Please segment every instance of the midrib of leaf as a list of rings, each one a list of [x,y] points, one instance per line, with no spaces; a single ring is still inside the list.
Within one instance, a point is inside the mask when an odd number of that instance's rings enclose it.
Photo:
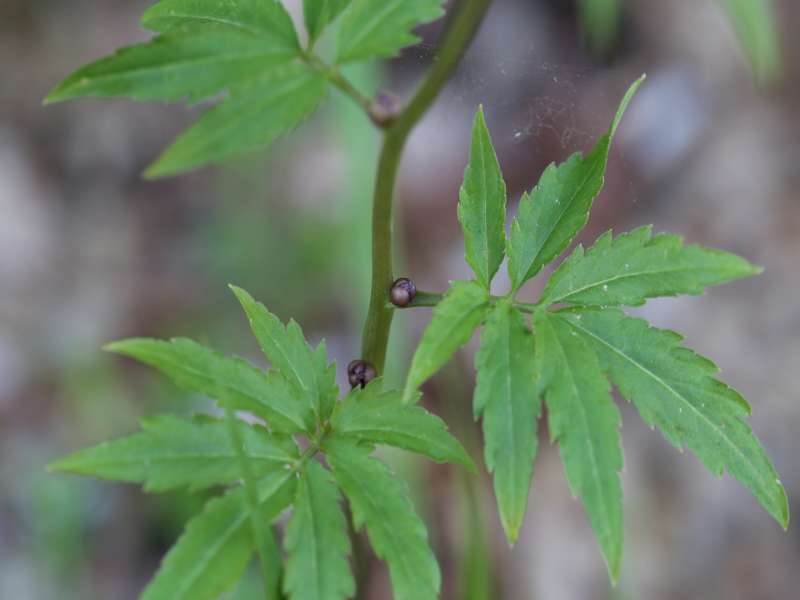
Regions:
[[[381,516],[380,525],[383,530],[385,523],[392,523],[392,517],[384,512],[382,504],[376,501],[370,492],[371,490],[370,486],[364,486],[362,481],[357,477],[351,479],[363,490],[372,507],[377,508]],[[394,541],[394,537],[390,535],[388,536],[383,536],[390,544],[394,549],[393,555],[384,557],[386,561],[399,559],[403,564],[403,569],[405,573],[413,575],[415,573],[412,565],[408,565],[406,553],[402,548],[398,548]]]
[[[613,521],[609,511],[602,485],[597,485],[600,480],[597,460],[593,443],[589,442],[587,445],[589,452],[592,470],[594,486],[601,491],[600,495],[603,512],[607,523]],[[585,431],[590,431],[584,404],[581,402],[577,387],[571,369],[566,369],[574,395],[578,402],[580,417]],[[558,345],[560,353],[565,364],[569,364],[563,347],[557,333],[554,330],[553,338]]]
[[[569,293],[546,300],[552,303],[565,300],[573,296],[598,286],[623,280],[627,278],[635,277],[645,275],[649,275],[684,272],[703,271],[703,267],[666,267],[652,270],[626,271],[625,273],[600,280],[598,280],[574,290],[570,290]]]
[[[273,56],[281,56],[284,52],[261,50],[259,51],[250,51],[227,55],[221,58],[217,55],[198,58],[188,58],[177,61],[165,59],[160,62],[154,62],[144,66],[88,77],[91,82],[102,81],[111,78],[120,78],[150,72],[167,73],[190,66],[201,66],[207,64],[217,64],[237,61],[241,59],[249,59]],[[286,53],[287,58],[291,57],[290,53]]]
[[[508,395],[505,399],[512,417],[510,420],[506,421],[507,429],[507,434],[510,438],[512,443],[512,448],[517,448],[517,442],[514,425],[514,403],[511,399],[511,368],[506,368],[506,388]],[[504,329],[505,344],[503,346],[505,353],[505,365],[510,367],[511,363],[511,337],[509,329],[510,325],[510,320],[506,322]],[[511,459],[513,466],[512,472],[516,473],[517,459],[517,452],[511,452]]]
[[[184,593],[195,581],[198,573],[206,569],[206,563],[210,561],[213,556],[236,531],[250,515],[250,510],[242,510],[232,522],[231,526],[226,529],[223,535],[202,554],[204,559],[198,561],[188,576],[182,579],[181,583],[176,592],[176,599],[183,598]],[[293,471],[287,471],[283,478],[279,480],[267,496],[268,497],[277,490],[293,475]]]
[[[482,241],[486,266],[487,285],[491,285],[491,261],[488,238],[489,234],[488,197],[488,188],[487,181],[484,137],[483,132],[478,136],[480,148],[479,151],[480,171],[481,175],[480,180],[480,184],[483,201],[482,204],[482,211],[485,235]]]
[[[373,427],[363,427],[357,428],[345,429],[341,432],[346,435],[355,435],[364,434],[362,435],[392,433],[400,435],[406,438],[413,439],[438,449],[443,450],[447,448],[447,446],[429,438],[421,435],[417,435],[414,431],[410,430],[395,428],[388,426],[383,428]]]
[[[364,39],[368,39],[371,34],[377,29],[381,21],[384,17],[397,9],[398,5],[392,3],[392,0],[387,0],[381,11],[376,11],[371,19],[367,21],[367,25],[361,29],[361,35],[356,35],[351,39],[355,40],[349,43],[350,48],[354,48],[363,43]]]
[[[236,458],[236,453],[223,453],[215,452],[211,453],[179,454],[166,454],[160,451],[149,460],[157,459],[157,462],[201,460],[214,459],[231,459]],[[142,457],[123,457],[119,459],[108,458],[105,460],[97,460],[91,462],[95,465],[119,465],[137,464],[142,461]],[[287,461],[274,455],[248,452],[248,456],[253,459],[261,459],[265,461],[284,462],[290,463],[291,460]]]
[[[653,379],[675,397],[693,413],[701,417],[703,421],[707,423],[715,433],[725,440],[726,444],[750,467],[750,471],[756,475],[763,487],[767,490],[772,483],[765,480],[762,473],[728,436],[724,428],[720,428],[695,406],[685,398],[667,382],[630,356],[626,354],[616,347],[610,344],[592,332],[571,321],[565,321],[571,326],[579,330],[598,341],[613,352],[627,361]],[[682,445],[686,445],[686,441],[682,440]]]
[[[470,320],[469,317],[471,317],[473,314],[482,310],[486,307],[487,303],[485,302],[464,313],[457,319],[455,323],[451,329],[455,330],[464,322]],[[441,341],[434,346],[435,350],[436,350],[435,354],[439,354],[441,348],[445,341]]]
[[[260,29],[247,26],[243,22],[226,19],[221,17],[205,16],[192,13],[171,12],[168,14],[153,17],[152,21],[165,20],[176,20],[183,19],[195,21],[206,21],[211,23],[229,26],[246,31],[255,35],[264,35],[264,31]]]
[[[232,390],[237,392],[253,401],[257,404],[266,407],[267,410],[271,410],[285,418],[290,422],[303,429],[305,424],[296,422],[292,417],[276,409],[271,405],[266,405],[263,401],[233,384],[226,384],[223,386],[228,387]],[[184,363],[180,363],[164,358],[163,362],[171,365],[175,368],[176,364],[180,369],[186,371],[210,384],[218,383],[215,380],[203,372],[190,367]]]

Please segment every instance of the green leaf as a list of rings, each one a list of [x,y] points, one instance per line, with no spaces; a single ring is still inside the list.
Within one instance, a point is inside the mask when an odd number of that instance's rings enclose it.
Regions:
[[[172,416],[157,416],[141,420],[142,432],[78,451],[49,465],[48,470],[97,477],[103,479],[142,483],[147,492],[160,492],[185,487],[193,491],[217,485],[228,485],[240,479],[237,456],[224,422],[219,421],[204,423],[183,420]],[[270,434],[258,426],[242,427],[244,449],[257,477],[291,464],[297,457],[296,447],[290,437]]]
[[[485,121],[482,107],[480,107],[474,120],[469,164],[466,169],[458,206],[458,217],[465,237],[466,257],[478,280],[488,289],[503,259],[505,247],[506,187]]]
[[[622,493],[618,472],[623,465],[619,431],[620,415],[609,392],[610,387],[591,348],[556,316],[540,311],[535,316],[537,339],[536,359],[540,385],[544,392],[548,411],[548,423],[552,440],[558,441],[571,491],[581,499],[604,554],[612,581],[617,581],[621,564],[623,540]]]
[[[774,80],[780,75],[781,63],[780,37],[776,20],[775,7],[773,0],[720,0],[730,17],[732,24],[749,59],[756,78],[762,83],[767,83]]]
[[[332,411],[338,392],[336,381],[335,366],[327,365],[327,356],[325,344],[321,343],[314,352],[306,342],[301,327],[292,319],[286,326],[260,302],[255,301],[251,295],[244,290],[235,286],[230,286],[246,313],[252,330],[263,352],[271,364],[302,391],[309,406],[319,421],[326,419]]]
[[[112,343],[105,346],[107,350],[136,359],[157,369],[171,379],[178,386],[188,391],[204,394],[217,400],[220,406],[234,410],[246,410],[266,420],[274,430],[286,433],[301,432],[312,425],[310,411],[302,402],[298,390],[278,372],[263,372],[242,359],[225,357],[189,339],[181,338],[166,341],[137,338]]]
[[[196,124],[178,138],[144,174],[151,179],[190,170],[211,162],[222,162],[249,152],[265,148],[281,135],[293,129],[316,108],[323,98],[327,89],[326,80],[315,70],[304,64],[291,64],[284,67],[267,71],[259,77],[231,87],[229,97],[204,113]]]
[[[586,310],[560,313],[565,321],[594,348],[602,366],[625,398],[633,402],[647,424],[658,427],[669,441],[680,449],[687,445],[713,474],[720,475],[726,471],[750,489],[767,511],[785,528],[789,518],[787,498],[773,466],[744,418],[751,412],[748,404],[737,392],[713,377],[719,371],[713,363],[681,345],[681,336],[673,332],[650,327],[645,321],[628,317],[619,310],[610,309],[602,311]]]
[[[454,281],[440,303],[433,309],[432,318],[424,333],[413,357],[406,383],[404,401],[408,403],[412,401],[419,386],[442,367],[460,347],[467,343],[488,312],[489,308],[489,298],[487,290],[476,282]]]
[[[348,561],[350,545],[345,517],[340,506],[341,498],[339,492],[328,471],[315,460],[306,462],[297,485],[293,514],[287,525],[285,543],[288,554],[284,583],[284,592],[294,600],[337,600],[350,597],[355,593],[355,585]]]
[[[550,278],[539,303],[544,306],[560,302],[583,305],[641,305],[649,298],[682,294],[702,294],[707,287],[758,274],[762,270],[739,257],[725,252],[693,245],[685,246],[679,235],[659,234],[653,237],[651,227],[647,226],[613,238],[611,232],[604,233],[586,253],[579,245],[569,258],[563,262]]]
[[[325,443],[326,456],[337,482],[349,500],[356,529],[366,526],[371,544],[377,556],[388,563],[395,600],[435,600],[438,596],[441,582],[439,569],[434,555],[428,544],[425,525],[414,511],[406,485],[377,460],[369,457],[370,449],[358,446],[341,439],[331,439]]]
[[[183,534],[165,557],[157,574],[140,596],[140,600],[215,600],[223,593],[229,590],[242,575],[252,555],[253,543],[248,510],[243,488],[239,487],[207,503],[203,512],[189,521]],[[294,484],[294,476],[289,470],[268,474],[259,484],[260,518],[268,522],[276,518],[291,501]]]
[[[81,68],[61,82],[45,99],[46,104],[82,97],[127,97],[141,101],[159,100],[176,101],[185,98],[192,103],[211,96],[236,84],[288,63],[296,53],[279,41],[232,29],[208,29],[200,31],[184,31],[162,35],[147,43],[120,49],[114,54]]]
[[[304,18],[305,24],[312,45],[321,35],[325,28],[335,20],[350,3],[351,0],[303,0]]]
[[[403,402],[402,393],[398,391],[381,392],[381,380],[375,380],[363,389],[357,388],[350,393],[332,418],[331,424],[335,435],[352,438],[356,441],[389,445],[425,455],[439,462],[454,462],[474,470],[474,465],[459,441],[448,432],[446,424],[436,416],[417,406],[411,406]]]
[[[223,26],[241,29],[247,32],[282,41],[287,48],[299,51],[300,47],[292,20],[282,3],[277,0],[226,0],[222,3],[218,0],[163,0],[146,10],[141,20],[142,26],[152,31],[164,32],[201,26]]]
[[[495,494],[504,530],[510,542],[515,542],[524,519],[533,470],[533,463],[537,450],[537,421],[540,411],[540,403],[534,379],[534,348],[533,337],[521,313],[513,309],[510,302],[504,301],[496,306],[489,315],[482,333],[480,347],[476,357],[477,380],[474,398],[474,410],[476,418],[483,414],[484,452],[487,468],[493,474]]]
[[[417,43],[420,39],[410,31],[417,26],[440,18],[444,13],[442,0],[353,0],[343,17],[338,37],[337,63],[394,56],[403,48]]]
[[[558,166],[551,164],[544,171],[538,184],[530,194],[524,194],[519,206],[518,213],[512,224],[508,250],[509,260],[508,268],[515,293],[528,280],[535,276],[541,268],[562,253],[586,223],[592,203],[602,188],[607,160],[616,129],[627,107],[644,78],[643,76],[629,88],[622,101],[609,131],[603,135],[588,156],[584,157],[579,153],[574,154],[564,163]]]

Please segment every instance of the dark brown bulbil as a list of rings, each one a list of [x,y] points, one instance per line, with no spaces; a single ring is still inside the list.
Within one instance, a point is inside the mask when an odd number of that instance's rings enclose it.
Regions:
[[[406,307],[414,300],[417,291],[414,282],[407,278],[398,278],[392,285],[390,289],[390,300],[392,304],[398,307]]]
[[[377,376],[377,372],[372,364],[359,358],[350,362],[348,366],[348,380],[352,388],[360,387],[364,387]]]
[[[402,105],[400,99],[396,96],[388,92],[379,92],[373,100],[369,108],[369,117],[375,125],[381,128],[386,128],[395,121],[402,111]]]

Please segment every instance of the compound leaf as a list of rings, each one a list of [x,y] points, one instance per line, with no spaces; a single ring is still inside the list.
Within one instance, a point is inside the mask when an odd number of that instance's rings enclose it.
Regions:
[[[183,31],[162,35],[149,42],[120,49],[114,54],[79,69],[59,84],[45,99],[45,104],[83,97],[126,97],[141,101],[175,101],[185,98],[192,103],[211,96],[236,84],[288,63],[296,53],[278,40],[256,36],[239,30],[218,28],[198,31]]]
[[[559,302],[582,305],[610,306],[619,305],[642,305],[648,298],[683,294],[702,294],[706,287],[724,283],[759,273],[761,269],[752,265],[740,257],[721,251],[694,245],[685,246],[679,236],[668,234],[653,235],[648,225],[613,239],[611,232],[604,233],[586,253],[580,245],[559,267],[550,278],[539,302],[544,306]]]
[[[558,317],[541,311],[534,316],[537,336],[536,361],[540,385],[545,395],[550,433],[553,440],[558,441],[571,491],[581,499],[606,559],[611,579],[616,582],[620,569],[623,541],[622,492],[618,474],[623,462],[620,441],[620,415],[610,394],[608,383],[591,348]]]
[[[335,367],[328,365],[325,343],[321,343],[314,352],[307,343],[301,328],[293,319],[286,326],[260,302],[255,301],[248,292],[235,286],[230,286],[246,313],[252,330],[263,352],[271,364],[302,391],[308,406],[312,410],[318,421],[326,419],[332,410],[337,394]]]
[[[287,525],[285,543],[288,554],[283,590],[294,600],[339,600],[352,596],[355,591],[355,584],[347,559],[350,549],[346,521],[340,504],[341,498],[339,492],[328,471],[315,461],[311,460],[306,462],[301,472],[293,505],[293,513]]]
[[[644,320],[628,317],[616,308],[600,311],[586,310],[564,311],[560,318],[593,347],[602,365],[623,396],[634,403],[647,424],[658,427],[669,441],[678,448],[689,447],[710,471],[719,476],[725,471],[745,485],[773,517],[785,528],[788,524],[789,515],[786,494],[769,459],[744,418],[751,412],[748,404],[737,392],[713,377],[719,371],[713,363],[681,345],[681,336],[673,332],[650,327]]]
[[[412,402],[419,386],[442,367],[460,347],[467,343],[488,312],[489,308],[489,292],[480,284],[476,282],[454,281],[440,303],[433,309],[432,318],[424,333],[412,360],[406,384],[404,402]]]
[[[284,46],[292,50],[299,51],[300,47],[292,20],[282,3],[277,0],[227,0],[223,2],[216,0],[162,0],[146,10],[141,20],[142,26],[152,31],[165,32],[201,26],[222,26],[240,29],[253,34],[257,34],[266,39],[270,38],[282,41]]]
[[[303,0],[304,21],[312,44],[321,36],[324,29],[336,19],[342,12],[350,4],[351,0]]]
[[[383,57],[393,57],[403,48],[417,43],[420,39],[410,31],[417,26],[440,18],[444,13],[442,0],[354,0],[342,18],[338,38],[337,63]]]
[[[232,444],[226,424],[221,421],[189,421],[170,416],[156,416],[142,419],[142,432],[78,451],[49,465],[51,471],[66,472],[112,480],[143,483],[145,491],[160,492],[186,487],[193,491],[217,485],[232,484],[240,478],[236,451]],[[270,434],[258,426],[242,427],[244,451],[257,477],[282,468],[297,458],[296,446],[290,437]]]
[[[537,421],[540,411],[540,403],[534,379],[534,348],[533,337],[525,322],[523,315],[513,308],[509,302],[501,302],[490,312],[481,335],[480,347],[476,356],[477,380],[474,397],[474,410],[476,418],[483,415],[484,453],[487,469],[493,474],[494,488],[502,524],[507,537],[512,542],[516,541],[525,513],[537,447]]]
[[[156,575],[141,595],[141,600],[215,600],[223,593],[231,588],[243,573],[253,553],[253,543],[249,519],[250,515],[243,488],[239,487],[207,503],[203,512],[189,521],[185,531],[165,557]],[[282,470],[266,476],[258,485],[259,518],[268,522],[276,518],[291,501],[294,484],[294,476],[289,470]]]
[[[218,163],[252,151],[265,148],[281,135],[295,128],[314,110],[324,97],[327,87],[326,80],[319,72],[304,64],[297,63],[266,71],[258,77],[231,86],[229,97],[204,113],[194,126],[178,137],[172,145],[145,172],[146,177],[155,178],[187,171],[209,163]]]
[[[472,461],[459,441],[447,431],[447,425],[436,416],[417,406],[412,406],[403,402],[402,392],[397,391],[381,392],[381,381],[372,381],[365,389],[354,389],[334,414],[331,423],[334,435],[351,438],[355,441],[389,445],[425,455],[436,461],[458,463],[470,468],[474,468]]]
[[[400,480],[379,461],[369,456],[370,449],[358,446],[342,438],[329,440],[325,445],[326,457],[333,471],[334,477],[348,499],[353,513],[353,519],[356,529],[366,525],[368,536],[377,556],[388,563],[395,600],[436,600],[440,589],[440,573],[436,559],[428,544],[425,525],[415,512],[404,483]]]
[[[204,394],[217,400],[220,406],[234,410],[246,410],[266,420],[274,430],[286,433],[303,431],[311,425],[310,411],[303,403],[297,389],[278,372],[272,371],[265,373],[243,359],[226,357],[189,339],[179,338],[168,341],[138,338],[107,344],[106,349],[138,360],[157,369],[171,379],[178,386],[188,391]]]
[[[558,166],[552,164],[545,169],[538,184],[530,194],[524,194],[519,206],[518,213],[512,224],[508,250],[509,260],[508,268],[514,291],[539,272],[541,268],[562,253],[586,223],[592,203],[602,188],[604,181],[604,174],[613,138],[622,116],[638,88],[644,80],[644,75],[630,87],[624,97],[608,132],[602,136],[588,156],[584,157],[579,153],[574,154],[565,162]]]
[[[478,281],[488,288],[504,257],[505,243],[506,187],[481,107],[476,114],[474,121],[469,163],[466,169],[458,206],[458,216],[464,234],[467,260],[474,272]]]

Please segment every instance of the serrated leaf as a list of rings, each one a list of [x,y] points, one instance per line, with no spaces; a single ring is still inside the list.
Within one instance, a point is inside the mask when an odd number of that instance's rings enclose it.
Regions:
[[[406,383],[404,401],[408,403],[412,401],[419,386],[442,367],[460,347],[467,343],[490,309],[488,291],[477,282],[454,281],[440,303],[433,309],[432,318],[425,331],[413,357]]]
[[[240,358],[228,358],[189,339],[179,338],[170,341],[136,338],[112,343],[106,346],[107,350],[133,358],[157,369],[168,377],[178,386],[188,391],[204,394],[217,400],[220,406],[234,410],[246,410],[266,420],[273,429],[285,433],[305,431],[312,424],[310,411],[302,401],[299,391],[279,373],[273,371],[265,373]]]
[[[540,402],[534,379],[534,348],[533,337],[521,313],[512,308],[511,303],[505,301],[498,304],[489,315],[481,335],[481,344],[475,359],[477,376],[474,398],[474,411],[476,418],[483,415],[484,453],[487,469],[493,474],[494,488],[502,524],[508,540],[515,543],[524,519],[533,470],[533,463],[537,450],[537,421],[540,411]]]
[[[324,97],[327,87],[324,77],[307,65],[298,63],[267,71],[259,77],[231,87],[229,97],[204,113],[194,126],[178,137],[172,145],[145,172],[146,177],[155,178],[187,171],[209,163],[218,163],[269,146],[275,139],[293,129],[314,110]]]
[[[335,367],[327,365],[326,345],[322,342],[314,352],[306,342],[301,327],[292,319],[286,326],[260,302],[255,301],[253,297],[244,290],[235,286],[230,286],[246,313],[252,330],[263,352],[272,365],[277,369],[290,381],[303,391],[308,406],[320,421],[330,416],[337,394]]]
[[[544,171],[537,185],[530,194],[524,194],[520,202],[517,216],[512,223],[508,250],[509,260],[508,268],[515,293],[528,280],[535,276],[541,268],[562,253],[586,223],[592,203],[601,190],[604,182],[604,174],[612,142],[619,123],[627,107],[643,80],[644,76],[630,87],[624,97],[608,132],[602,136],[591,152],[585,158],[579,153],[574,154],[565,162],[560,165],[551,164]]]
[[[789,516],[787,498],[773,466],[744,418],[751,412],[748,403],[735,391],[713,377],[719,371],[713,363],[681,345],[682,337],[676,333],[651,327],[643,320],[629,317],[619,310],[608,309],[603,311],[577,310],[560,313],[565,321],[594,348],[602,366],[624,397],[634,403],[647,424],[658,427],[669,441],[680,449],[687,445],[710,471],[720,476],[725,470],[749,489],[764,507],[783,527],[787,527]]]
[[[541,311],[535,315],[537,369],[548,410],[548,423],[552,440],[558,441],[570,488],[573,493],[581,499],[606,559],[612,582],[618,579],[622,555],[623,539],[622,493],[618,473],[623,465],[619,431],[620,415],[609,392],[610,387],[591,348],[558,317]]]
[[[161,492],[186,487],[193,491],[217,485],[230,484],[240,479],[236,450],[232,445],[226,424],[220,421],[201,423],[164,415],[142,419],[142,432],[84,449],[51,463],[48,468],[52,471],[65,472],[111,480],[142,483],[146,492]],[[297,457],[296,446],[288,436],[269,434],[258,426],[242,427],[243,447],[257,477],[291,464]]]
[[[348,499],[352,510],[354,524],[357,529],[365,525],[372,546],[377,556],[388,563],[395,600],[435,600],[439,594],[441,579],[436,559],[428,544],[426,527],[415,512],[405,484],[392,473],[379,461],[369,456],[370,449],[361,447],[342,439],[330,439],[325,445],[326,456],[337,482]]]
[[[227,0],[223,2],[216,0],[162,0],[146,10],[141,20],[142,26],[152,31],[165,32],[201,26],[221,26],[237,28],[267,38],[281,40],[288,49],[299,51],[300,47],[292,20],[282,3],[277,0]]]
[[[374,58],[395,56],[402,48],[418,43],[419,38],[410,31],[417,26],[440,18],[444,13],[442,0],[353,0],[343,17],[339,31],[336,62],[341,63]]]
[[[156,575],[141,595],[139,600],[215,600],[223,593],[230,589],[242,575],[253,553],[252,533],[249,524],[250,515],[243,488],[239,487],[220,497],[210,500],[202,513],[190,520],[185,531],[165,557]],[[258,485],[259,517],[268,523],[278,516],[290,503],[294,486],[294,475],[287,469],[266,476]]]
[[[304,21],[312,44],[320,37],[325,28],[335,20],[348,6],[351,0],[303,0]]]
[[[448,432],[446,424],[436,416],[419,407],[404,404],[401,391],[381,392],[381,381],[375,380],[363,389],[357,388],[350,393],[333,416],[331,423],[334,435],[351,438],[355,441],[389,445],[425,455],[436,461],[459,463],[473,470],[474,465],[460,442]]]
[[[126,97],[141,101],[159,100],[176,101],[184,98],[193,103],[289,62],[296,54],[282,42],[233,29],[216,28],[197,31],[184,31],[162,35],[149,42],[120,49],[114,54],[79,69],[59,84],[45,99],[46,104],[82,97]]]
[[[488,288],[503,259],[505,247],[506,187],[485,120],[482,107],[479,107],[474,120],[469,163],[466,169],[459,197],[458,216],[465,237],[466,258],[473,270],[478,281]]]
[[[284,592],[294,600],[338,600],[352,596],[355,591],[355,585],[348,561],[350,545],[345,517],[342,511],[340,494],[328,471],[315,461],[311,460],[306,463],[300,474],[292,516],[287,524],[285,544],[288,554],[284,583]]]
[[[731,20],[732,24],[749,59],[754,73],[761,83],[768,83],[780,75],[781,67],[781,59],[780,38],[775,11],[775,3],[771,0],[720,0]]]
[[[586,253],[580,245],[559,267],[550,278],[540,300],[542,306],[562,302],[571,304],[604,306],[627,305],[642,305],[648,298],[686,294],[700,295],[706,288],[760,273],[761,269],[732,254],[695,245],[684,246],[683,241],[679,236],[668,234],[652,235],[652,228],[648,226],[614,238],[609,230]]]

